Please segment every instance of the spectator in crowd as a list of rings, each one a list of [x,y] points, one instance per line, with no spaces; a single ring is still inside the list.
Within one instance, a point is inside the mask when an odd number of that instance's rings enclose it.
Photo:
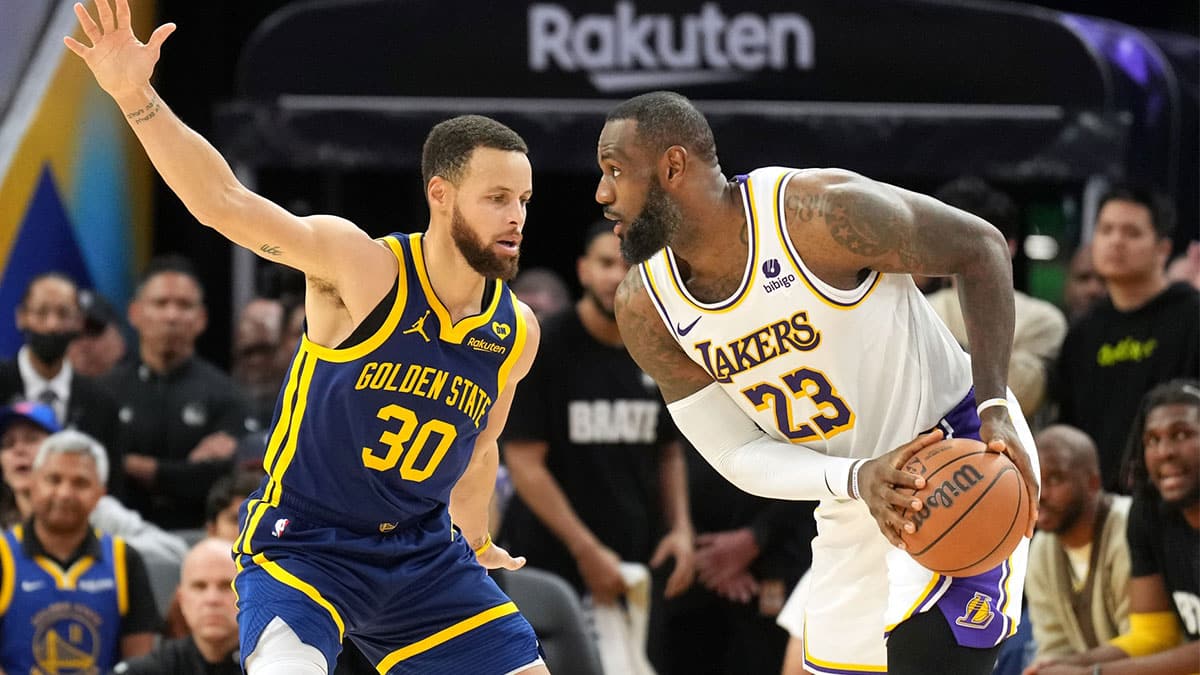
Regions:
[[[11,501],[4,503],[2,527],[7,527],[23,521],[32,514],[31,490],[32,484],[32,466],[39,447],[46,438],[61,430],[50,407],[41,403],[21,402],[0,411],[0,466],[3,470],[3,482]],[[124,540],[145,558],[156,558],[168,564],[178,565],[186,552],[186,545],[183,540],[145,521],[137,512],[127,508],[111,495],[102,495],[91,513],[90,521],[94,527]]]
[[[1101,199],[1092,245],[1095,269],[1104,278],[1109,297],[1098,303],[1068,331],[1058,368],[1060,422],[1080,428],[1094,440],[1100,453],[1101,476],[1106,489],[1125,492],[1118,480],[1120,458],[1140,399],[1153,385],[1178,377],[1193,377],[1200,372],[1200,292],[1185,283],[1168,283],[1163,270],[1171,247],[1174,218],[1171,206],[1161,195],[1131,187],[1117,186]]]
[[[238,437],[259,427],[239,389],[229,376],[195,353],[195,341],[207,325],[201,285],[189,262],[177,256],[153,260],[142,278],[129,309],[130,321],[140,337],[138,360],[119,366],[102,381],[118,402],[123,435],[128,439],[124,467],[129,479],[129,504],[150,520],[167,529],[199,528],[203,525],[204,501],[212,484],[229,470]]]
[[[271,419],[278,394],[284,379],[285,369],[278,366],[276,355],[279,350],[283,323],[283,307],[278,301],[265,298],[252,299],[242,310],[235,327],[231,376],[241,387],[250,400],[255,418],[265,423]]]
[[[212,538],[235,540],[240,532],[239,509],[246,498],[258,488],[262,478],[262,473],[236,470],[231,474],[223,477],[214,484],[207,497],[205,517],[205,527],[207,535]]]
[[[1038,659],[1082,653],[1105,643],[1128,630],[1130,561],[1125,529],[1131,498],[1105,492],[1101,485],[1097,449],[1085,433],[1068,426],[1056,425],[1043,430],[1036,438],[1042,478],[1037,532],[1031,544],[1026,591]]]
[[[657,597],[679,595],[693,582],[693,537],[686,487],[686,470],[677,434],[654,387],[625,351],[612,311],[616,289],[628,269],[610,225],[599,222],[588,230],[576,270],[585,293],[572,310],[548,317],[542,325],[541,352],[513,401],[502,448],[519,499],[512,502],[504,520],[503,539],[541,567],[565,577],[596,608],[617,606],[628,589],[621,563],[632,562],[658,567],[674,558],[674,567]]]
[[[778,675],[788,642],[788,633],[776,623],[785,601],[811,562],[811,541],[817,530],[813,516],[814,502],[778,501],[760,498],[741,491],[720,476],[698,453],[688,453],[689,492],[705,498],[692,500],[692,515],[698,535],[697,565],[699,581],[686,594],[666,607],[664,648],[668,672],[695,675]]]
[[[63,421],[63,426],[80,429],[100,441],[109,454],[110,465],[119,466],[122,459],[122,446],[118,434],[115,402],[95,381],[76,372],[66,356],[67,348],[84,327],[84,316],[79,303],[79,293],[75,281],[60,273],[52,272],[37,276],[28,285],[16,312],[16,323],[26,340],[14,361],[0,363],[0,406],[23,401],[37,401],[52,406],[55,419]],[[107,485],[108,493],[118,496],[123,494],[123,476],[115,470]]]
[[[548,268],[532,268],[520,272],[510,285],[514,293],[533,310],[540,320],[567,309],[571,303],[570,293],[566,284],[558,274]]]
[[[1134,422],[1125,464],[1133,484],[1133,501],[1128,518],[1127,534],[1131,565],[1129,631],[1103,645],[1079,655],[1041,661],[1030,668],[1025,675],[1183,675],[1200,671],[1200,547],[1196,546],[1200,533],[1200,383],[1195,380],[1174,380],[1154,387],[1145,397]]]
[[[1093,263],[1092,243],[1084,243],[1077,248],[1070,259],[1067,278],[1065,282],[1063,304],[1070,323],[1074,323],[1085,315],[1092,306],[1107,296],[1104,279],[1098,274]]]
[[[67,353],[68,360],[77,373],[88,377],[97,378],[104,376],[126,357],[126,340],[120,326],[120,320],[108,300],[94,290],[85,289],[79,291],[78,301],[83,313],[83,331],[71,343]]]
[[[198,543],[189,551],[182,564],[177,597],[188,631],[186,636],[164,641],[148,654],[122,661],[113,670],[114,675],[240,675],[236,596],[231,585],[237,570],[230,555],[232,541],[216,538],[206,538]]]
[[[1046,395],[1047,376],[1058,353],[1067,330],[1067,322],[1061,311],[1051,303],[1030,296],[1014,289],[1015,322],[1013,344],[1008,367],[1008,386],[1016,396],[1026,417],[1032,419],[1041,407]],[[1015,255],[1020,227],[1019,208],[1009,197],[978,178],[963,177],[942,186],[934,196],[946,203],[978,216],[996,226],[1007,240],[1010,256]],[[951,285],[925,296],[961,346],[969,352],[966,324],[963,315],[957,286],[952,279]]]
[[[119,660],[147,653],[152,647],[159,620],[142,557],[120,538],[94,530],[88,517],[103,493],[109,459],[93,440],[71,429],[50,436],[42,443],[33,464],[31,495],[32,514],[25,522],[5,531],[0,540],[0,645],[0,671],[11,673],[105,672]]]
[[[1166,275],[1169,282],[1181,282],[1189,284],[1194,288],[1200,289],[1200,241],[1191,241],[1185,252],[1174,258],[1168,265]]]

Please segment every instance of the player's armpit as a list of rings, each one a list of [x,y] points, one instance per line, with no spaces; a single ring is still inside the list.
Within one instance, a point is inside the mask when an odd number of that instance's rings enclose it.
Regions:
[[[684,398],[713,383],[712,377],[701,367],[686,356],[657,313],[641,278],[640,267],[635,265],[629,271],[617,290],[615,304],[618,326],[627,350],[637,363],[658,385],[666,402],[670,403]]]

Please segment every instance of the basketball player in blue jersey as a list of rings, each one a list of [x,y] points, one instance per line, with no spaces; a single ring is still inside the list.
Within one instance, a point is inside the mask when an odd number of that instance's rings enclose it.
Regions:
[[[809,595],[803,610],[803,668],[812,673],[928,673],[931,668],[958,675],[990,674],[1000,642],[1016,631],[1028,540],[1003,564],[977,577],[944,577],[920,567],[905,551],[899,533],[915,531],[902,509],[921,504],[899,489],[922,487],[923,479],[899,470],[913,453],[945,436],[982,438],[992,451],[1011,455],[1028,485],[1027,498],[1037,505],[1037,471],[1029,429],[1005,384],[1013,331],[1011,268],[1006,242],[994,226],[935,200],[841,170],[760,169],[729,181],[722,175],[710,126],[686,98],[666,91],[631,98],[611,111],[598,141],[598,199],[634,266],[618,291],[616,312],[630,354],[657,382],[680,429],[718,471],[745,491],[776,498],[820,500]],[[910,274],[957,276],[972,352],[969,360],[917,290]],[[1036,515],[1021,526],[1031,535]]]
[[[485,568],[517,569],[524,561],[491,544],[486,514],[498,463],[496,440],[506,419],[516,382],[528,371],[539,341],[536,320],[503,283],[516,272],[532,178],[525,142],[512,130],[488,118],[467,115],[435,125],[423,148],[422,169],[431,215],[427,233],[371,239],[349,221],[330,216],[297,217],[242,186],[215,149],[173,115],[148,83],[161,47],[174,25],[161,25],[144,45],[131,33],[128,0],[97,0],[94,17],[78,3],[74,8],[90,47],[68,37],[65,44],[85,60],[101,87],[115,99],[162,177],[198,219],[236,243],[305,273],[307,324],[276,407],[264,461],[268,477],[242,508],[242,531],[234,546],[242,662],[251,675],[327,673],[348,636],[382,673],[547,673],[533,630],[487,575]]]

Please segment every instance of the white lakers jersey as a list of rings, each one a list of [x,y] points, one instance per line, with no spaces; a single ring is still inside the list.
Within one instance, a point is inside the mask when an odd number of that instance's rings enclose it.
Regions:
[[[874,457],[891,450],[931,428],[969,393],[972,382],[969,359],[925,300],[909,275],[872,273],[855,289],[841,290],[822,282],[804,266],[802,242],[796,247],[787,233],[783,204],[785,188],[795,169],[768,167],[738,178],[749,225],[749,254],[741,286],[727,299],[710,304],[691,297],[669,247],[641,265],[642,278],[663,321],[689,357],[704,368],[763,430],[771,436],[838,457]]]

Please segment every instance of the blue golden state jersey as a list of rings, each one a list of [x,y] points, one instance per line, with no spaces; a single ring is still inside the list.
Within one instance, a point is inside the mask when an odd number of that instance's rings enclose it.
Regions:
[[[85,555],[65,570],[45,555],[26,556],[22,546],[23,526],[18,525],[0,535],[0,558],[3,577],[0,581],[0,668],[9,673],[55,673],[63,675],[107,672],[116,663],[122,618],[127,613],[129,601],[125,560],[125,541],[97,531],[100,556]]]
[[[329,349],[302,337],[276,407],[264,458],[267,475],[261,494],[248,504],[246,532],[255,532],[267,510],[282,503],[320,517],[329,523],[359,529],[364,526],[386,532],[446,505],[452,488],[470,461],[477,435],[488,424],[488,416],[525,344],[526,327],[514,294],[500,280],[489,280],[482,313],[454,322],[432,288],[423,258],[421,234],[388,236],[384,240],[397,258],[399,270],[394,301],[378,331],[353,346]]]

